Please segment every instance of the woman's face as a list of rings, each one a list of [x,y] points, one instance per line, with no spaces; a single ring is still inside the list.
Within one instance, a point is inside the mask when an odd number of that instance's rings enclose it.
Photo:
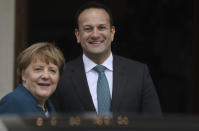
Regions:
[[[22,73],[23,86],[27,88],[37,100],[47,100],[49,97],[55,90],[56,89],[59,78],[59,70],[57,66],[55,64],[51,63],[47,63],[38,59],[35,61],[30,63],[30,64]]]

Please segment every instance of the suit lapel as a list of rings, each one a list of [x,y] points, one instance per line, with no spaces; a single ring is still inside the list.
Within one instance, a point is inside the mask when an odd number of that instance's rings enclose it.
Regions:
[[[122,63],[117,56],[114,56],[113,59],[113,91],[112,96],[111,111],[113,112],[117,112],[118,109],[123,97],[124,94],[125,96],[125,87],[127,86],[125,86],[127,82],[125,81],[127,80],[124,74],[125,74],[124,69],[126,67],[123,67]]]
[[[84,66],[83,62],[82,57],[79,57],[74,65],[74,67],[72,71],[74,73],[70,73],[72,74],[72,80],[75,86],[74,88],[77,94],[85,109],[86,110],[91,111],[95,111],[95,109],[89,89],[86,77]]]

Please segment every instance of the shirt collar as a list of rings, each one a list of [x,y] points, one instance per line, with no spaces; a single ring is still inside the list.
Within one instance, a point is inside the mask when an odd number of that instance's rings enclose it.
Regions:
[[[86,73],[93,69],[97,64],[90,59],[84,54],[83,55],[83,60],[85,68],[85,71]],[[108,69],[108,70],[113,71],[113,57],[112,52],[109,57],[104,61],[104,63],[100,64],[104,66]]]

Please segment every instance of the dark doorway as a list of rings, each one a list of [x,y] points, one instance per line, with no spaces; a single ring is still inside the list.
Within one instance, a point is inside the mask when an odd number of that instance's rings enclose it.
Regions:
[[[116,34],[115,39],[112,45],[113,53],[127,57],[147,64],[148,65],[159,95],[162,108],[164,113],[193,113],[194,107],[193,103],[195,87],[194,63],[195,57],[193,48],[195,46],[192,41],[192,14],[193,4],[192,0],[141,0],[137,1],[127,0],[100,0],[112,9],[112,11],[116,28]],[[63,52],[66,58],[66,61],[73,59],[82,53],[80,46],[76,42],[73,25],[75,12],[81,4],[82,4],[87,0],[75,0],[71,1],[63,0],[54,1],[40,0],[29,0],[27,5],[28,9],[27,32],[27,46],[36,42],[43,41],[55,42],[57,45]]]

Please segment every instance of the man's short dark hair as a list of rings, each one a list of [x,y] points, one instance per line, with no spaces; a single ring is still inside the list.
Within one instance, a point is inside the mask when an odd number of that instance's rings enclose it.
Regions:
[[[75,26],[74,24],[75,28],[79,29],[77,28],[79,28],[78,19],[80,15],[84,10],[92,8],[102,9],[106,11],[109,16],[110,22],[110,26],[113,26],[113,17],[111,11],[108,7],[101,3],[94,1],[90,1],[92,2],[89,2],[81,6],[77,11],[75,15]]]

